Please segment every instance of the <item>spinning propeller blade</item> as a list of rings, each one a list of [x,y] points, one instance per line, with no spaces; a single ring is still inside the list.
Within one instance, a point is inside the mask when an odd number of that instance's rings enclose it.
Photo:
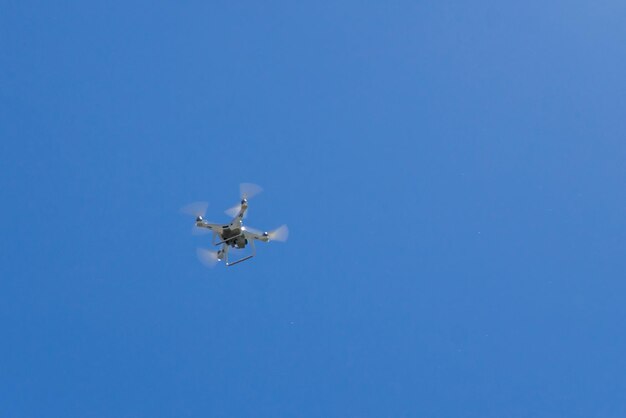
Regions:
[[[287,225],[283,225],[268,233],[268,238],[269,236],[270,241],[279,241],[284,242],[288,239],[289,231]]]
[[[201,263],[208,267],[214,267],[217,262],[219,261],[218,257],[217,252],[202,248],[197,248],[197,255]]]
[[[287,240],[289,232],[287,225],[283,225],[278,228],[274,230],[267,233],[267,237],[268,237],[270,241],[279,241],[283,242]],[[258,230],[254,228],[248,226],[244,226],[243,229],[248,232],[259,235],[265,235],[265,233]]]
[[[259,186],[252,183],[240,183],[240,198],[247,200],[262,192],[264,190]],[[241,204],[238,204],[226,210],[225,212],[229,217],[234,218],[238,214],[241,209]],[[247,218],[247,214],[243,216]]]
[[[240,197],[243,199],[249,199],[262,192],[263,190],[261,187],[255,184],[251,183],[241,183],[240,186]]]
[[[185,214],[193,216],[197,219],[200,218],[200,219],[204,218],[206,212],[208,207],[208,202],[195,202],[190,204],[183,207],[180,211]],[[210,230],[203,228],[198,227],[194,224],[192,228],[192,234],[197,235],[202,235],[210,232]]]
[[[182,213],[196,217],[204,217],[205,214],[208,207],[208,202],[195,202],[185,206],[180,210]]]
[[[226,210],[225,212],[229,217],[234,218],[239,212],[241,208],[241,205],[239,204],[237,205],[232,207]],[[245,218],[245,215],[244,216]]]

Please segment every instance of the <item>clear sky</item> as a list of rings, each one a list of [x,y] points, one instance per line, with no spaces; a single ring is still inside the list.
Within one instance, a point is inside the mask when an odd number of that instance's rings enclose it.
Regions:
[[[0,417],[626,417],[626,256],[626,7],[623,1],[529,1],[251,2],[51,1],[5,0],[0,6]],[[266,230],[287,222],[292,233],[287,243],[258,244],[258,257],[235,267],[207,269],[196,260],[195,247],[208,246],[210,237],[190,236],[192,221],[177,210],[195,200],[209,200],[208,220],[224,222],[223,210],[237,203],[239,182],[259,183],[266,191],[251,201],[248,224]]]

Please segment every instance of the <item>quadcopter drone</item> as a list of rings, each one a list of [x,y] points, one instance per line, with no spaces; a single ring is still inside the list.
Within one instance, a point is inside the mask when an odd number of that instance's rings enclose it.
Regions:
[[[226,214],[234,218],[229,224],[217,224],[206,221],[204,216],[209,203],[203,202],[193,203],[183,208],[182,212],[195,216],[194,232],[212,232],[213,236],[212,242],[214,246],[222,246],[217,252],[202,248],[197,248],[197,254],[201,262],[207,266],[212,267],[218,262],[223,260],[228,267],[248,260],[256,255],[255,241],[267,242],[272,241],[286,241],[288,237],[288,229],[285,224],[270,232],[261,232],[251,228],[243,226],[243,219],[248,208],[248,200],[262,191],[261,187],[250,183],[241,183],[240,188],[240,194],[241,200],[239,204],[227,210]],[[251,254],[242,257],[229,263],[229,248],[244,249],[249,243],[251,248]]]

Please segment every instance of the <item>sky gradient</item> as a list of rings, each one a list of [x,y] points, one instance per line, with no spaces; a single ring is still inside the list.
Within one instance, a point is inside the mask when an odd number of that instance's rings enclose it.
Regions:
[[[178,3],[2,1],[0,17],[0,278],[0,417],[622,417],[626,415],[626,302],[626,188],[626,5],[616,1],[456,2],[452,1],[334,2],[176,2]],[[223,210],[237,203],[239,182],[259,183],[266,191],[251,200],[247,224],[267,231],[287,222],[291,233],[288,243],[257,244],[257,258],[230,268],[205,269],[195,258],[195,247],[208,247],[211,238],[190,235],[193,220],[178,213],[181,206],[196,200],[209,200],[208,220],[226,222]]]

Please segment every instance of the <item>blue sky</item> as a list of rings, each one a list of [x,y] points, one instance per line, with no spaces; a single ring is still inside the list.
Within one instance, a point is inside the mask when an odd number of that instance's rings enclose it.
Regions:
[[[625,303],[626,117],[626,6],[616,1],[448,2],[176,2],[64,2],[4,1],[0,15],[0,179],[2,235],[0,250],[0,415],[10,417],[530,417],[622,417],[626,414]],[[223,210],[237,202],[239,182],[258,182],[266,191],[251,201],[249,225],[268,230],[286,222],[292,234],[286,244],[259,245],[257,258],[233,268],[205,269],[195,258],[195,248],[210,240],[188,234],[192,222],[177,210],[195,200],[211,201],[207,219],[225,221]]]

